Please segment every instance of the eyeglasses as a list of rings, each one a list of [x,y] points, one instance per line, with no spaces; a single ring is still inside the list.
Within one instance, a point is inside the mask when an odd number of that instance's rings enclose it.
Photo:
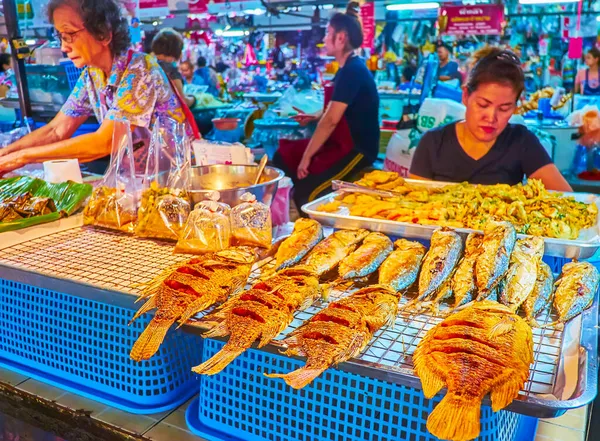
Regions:
[[[69,44],[73,43],[74,40],[76,35],[85,30],[85,28],[72,32],[61,32],[55,31],[54,36],[58,41],[62,43],[63,42]]]

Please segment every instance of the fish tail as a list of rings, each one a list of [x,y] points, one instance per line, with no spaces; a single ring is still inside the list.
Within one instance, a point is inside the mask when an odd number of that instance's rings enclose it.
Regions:
[[[434,408],[427,421],[427,429],[437,438],[449,440],[470,440],[476,438],[480,432],[480,403],[476,400],[470,400],[448,393],[436,407]]]
[[[233,346],[228,343],[216,354],[208,360],[197,366],[192,368],[192,371],[198,374],[205,375],[214,375],[219,373],[247,349],[246,348]]]
[[[289,386],[295,389],[301,389],[309,384],[326,370],[323,368],[307,368],[306,366],[291,372],[287,374],[263,374],[269,378],[280,378],[284,380]]]
[[[228,336],[229,332],[226,321],[224,319],[222,322],[218,324],[208,331],[203,334],[203,337],[206,338],[223,337]]]
[[[175,320],[159,321],[154,317],[137,340],[131,350],[130,355],[131,359],[137,362],[150,359],[158,350],[164,339],[168,330]]]
[[[131,320],[130,319],[129,325],[142,315],[156,307],[156,299],[155,297],[151,297],[150,299],[145,302],[143,306],[139,309]]]
[[[542,325],[539,326],[540,329],[554,328],[561,329],[564,327],[564,323],[563,323],[558,320],[556,321]]]

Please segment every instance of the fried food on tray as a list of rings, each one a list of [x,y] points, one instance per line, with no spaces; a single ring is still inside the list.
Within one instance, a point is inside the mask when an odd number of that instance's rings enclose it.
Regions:
[[[362,194],[342,194],[334,201],[323,205],[317,210],[327,212],[337,212],[342,208],[348,207],[349,214],[353,216],[376,218],[427,225],[433,225],[480,230],[491,220],[508,221],[515,225],[518,233],[531,235],[573,240],[579,237],[581,230],[595,226],[599,210],[595,204],[587,204],[561,194],[547,191],[540,180],[530,179],[527,183],[513,186],[502,184],[488,186],[463,183],[433,188],[405,181],[395,172],[374,171],[365,176],[356,183],[369,188],[392,191],[398,194],[388,198]]]
[[[493,301],[483,300],[449,317],[429,331],[418,345],[413,357],[415,373],[421,380],[425,397],[432,398],[446,386],[448,391],[442,401],[434,408],[427,421],[427,429],[437,438],[455,441],[465,441],[477,438],[480,432],[480,408],[483,398],[490,392],[493,411],[498,411],[509,405],[516,397],[528,378],[530,365],[533,361],[533,345],[532,330],[525,321],[508,308]]]

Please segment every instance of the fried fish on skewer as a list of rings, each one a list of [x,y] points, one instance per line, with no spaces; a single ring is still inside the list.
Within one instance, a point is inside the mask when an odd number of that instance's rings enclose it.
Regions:
[[[253,249],[248,248],[238,248],[225,250],[198,258],[193,259],[186,264],[178,268],[166,277],[162,277],[157,287],[152,287],[155,292],[140,309],[132,320],[157,307],[156,314],[133,346],[130,355],[132,359],[139,361],[148,359],[154,355],[159,348],[171,325],[184,317],[189,317],[219,302],[225,301],[229,296],[243,288],[246,283],[256,256]]]
[[[221,310],[205,319],[203,323],[210,323],[218,318],[223,320],[206,333],[202,337],[217,337],[230,336],[229,340],[221,350],[207,361],[191,369],[196,373],[206,375],[213,375],[219,373],[230,363],[252,345],[255,341],[259,340],[258,348],[263,347],[287,328],[294,318],[294,313],[311,305],[321,294],[318,279],[315,274],[302,267],[298,267],[283,270],[271,277],[258,283],[237,297],[231,299],[222,306]]]

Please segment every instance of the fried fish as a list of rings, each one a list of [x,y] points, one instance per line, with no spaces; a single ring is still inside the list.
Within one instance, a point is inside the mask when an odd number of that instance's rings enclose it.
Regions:
[[[311,271],[320,276],[335,268],[346,256],[355,250],[357,246],[369,233],[367,230],[361,229],[356,230],[337,230],[314,247],[305,260],[304,265],[311,269]]]
[[[389,255],[393,249],[393,242],[384,234],[375,232],[367,235],[360,246],[340,263],[339,268],[339,275],[342,280],[346,280],[355,279],[368,276],[377,270],[382,263]]]
[[[491,222],[485,227],[481,253],[477,258],[475,270],[478,293],[477,301],[487,298],[506,274],[508,270],[510,262],[510,258],[516,243],[516,232],[514,226],[508,222]]]
[[[391,287],[396,293],[407,289],[416,282],[426,249],[422,244],[404,239],[399,239],[394,244],[396,248],[381,265],[379,272],[379,284]]]
[[[301,218],[295,222],[292,234],[282,242],[276,254],[276,258],[275,271],[290,267],[296,264],[302,260],[310,250],[314,248],[323,238],[323,229],[319,222],[311,219]]]

